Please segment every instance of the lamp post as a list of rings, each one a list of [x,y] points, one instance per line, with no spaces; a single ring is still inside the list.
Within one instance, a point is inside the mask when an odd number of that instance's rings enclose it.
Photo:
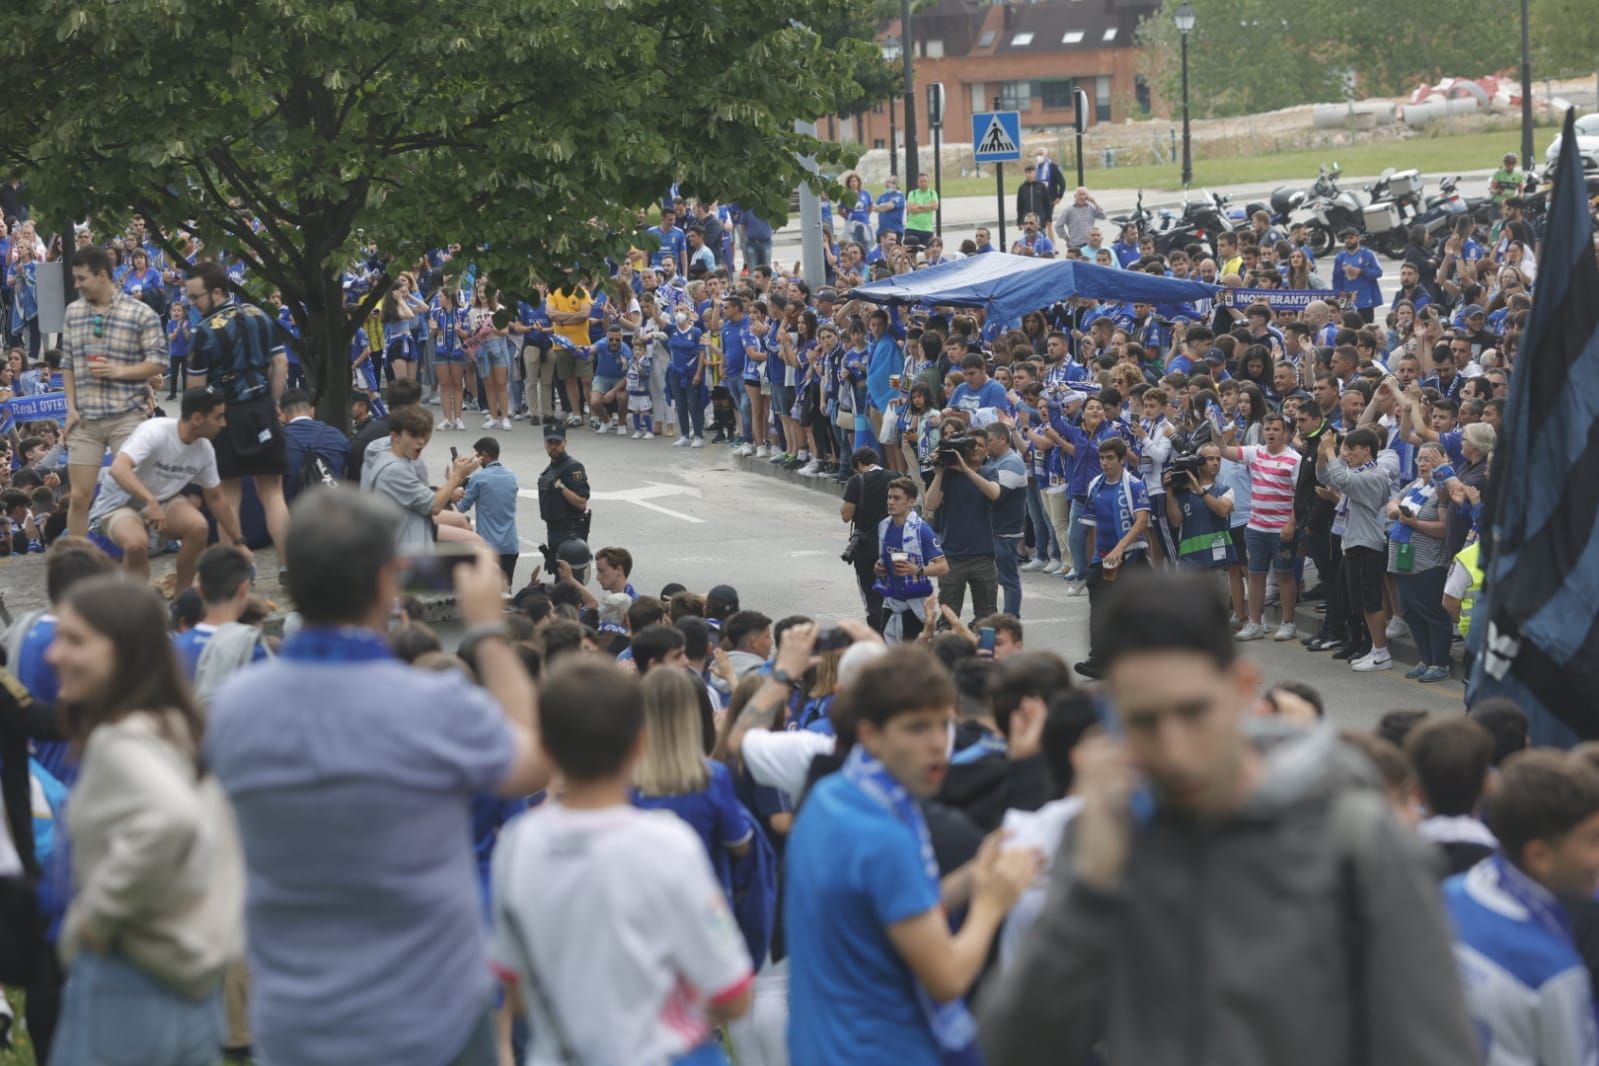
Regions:
[[[1530,61],[1528,0],[1521,0],[1520,9],[1521,54],[1520,67],[1521,95],[1521,152],[1524,172],[1531,171],[1534,164],[1534,145],[1532,103],[1532,82]]]
[[[1189,188],[1192,178],[1189,96],[1188,81],[1188,44],[1189,36],[1195,25],[1195,14],[1190,4],[1185,0],[1175,12],[1174,21],[1180,34],[1181,50],[1182,140],[1182,184],[1185,191]]]
[[[903,113],[905,132],[905,186],[908,191],[916,187],[918,176],[918,156],[916,138],[916,108],[913,64],[915,49],[915,39],[912,31],[911,14],[911,0],[901,0],[900,6],[901,10],[904,108]]]
[[[899,173],[897,149],[896,108],[895,96],[890,94],[888,98],[889,134],[888,148],[890,173],[896,177]],[[901,57],[901,45],[899,39],[891,37],[884,40],[881,45],[882,56],[887,61],[892,63]]]

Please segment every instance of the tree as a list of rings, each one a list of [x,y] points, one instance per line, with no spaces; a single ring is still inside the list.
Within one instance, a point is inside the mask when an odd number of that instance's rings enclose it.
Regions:
[[[873,43],[831,33],[857,23],[864,0],[456,0],[446,5],[399,0],[133,0],[87,5],[78,0],[13,0],[0,7],[0,65],[8,71],[10,104],[0,111],[0,157],[29,178],[35,209],[46,216],[115,224],[136,210],[172,252],[181,229],[244,260],[252,287],[280,287],[302,330],[301,353],[323,419],[347,423],[349,341],[390,286],[385,279],[346,314],[339,277],[361,242],[375,242],[399,273],[432,249],[458,240],[507,293],[528,292],[533,277],[553,279],[626,248],[636,231],[636,211],[676,180],[686,193],[737,201],[776,220],[801,177],[800,154],[840,163],[839,149],[794,132],[794,121],[856,108],[863,93],[853,73],[877,54]]]
[[[1535,70],[1545,65],[1545,73],[1599,73],[1599,19],[1595,18],[1591,0],[1532,0],[1530,11],[1530,37],[1539,54],[1535,61]]]
[[[1395,95],[1447,75],[1471,77],[1503,69],[1516,61],[1518,37],[1513,23],[1506,23],[1500,0],[1407,0],[1401,17],[1396,17],[1391,0],[1303,0],[1289,5],[1276,0],[1205,0],[1195,6],[1197,21],[1189,42],[1191,108],[1200,115],[1233,115],[1345,99],[1352,81],[1360,95]],[[1139,24],[1138,39],[1145,46],[1139,70],[1167,101],[1179,100],[1179,38],[1172,16],[1180,0],[1167,0],[1162,9]],[[1581,7],[1586,0],[1538,0]]]

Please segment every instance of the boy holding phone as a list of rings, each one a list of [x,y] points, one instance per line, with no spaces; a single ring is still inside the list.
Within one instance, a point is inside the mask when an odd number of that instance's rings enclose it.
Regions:
[[[1258,665],[1237,655],[1220,594],[1199,574],[1130,574],[1103,609],[1097,630],[1111,705],[1108,733],[1082,741],[1073,759],[1082,807],[1056,855],[1047,902],[1019,958],[988,991],[982,1028],[986,1058],[1020,1066],[1088,1062],[1099,1041],[1116,1048],[1119,1060],[1157,1066],[1186,1061],[1190,1047],[1203,1045],[1212,1061],[1435,1066],[1478,1060],[1427,845],[1395,820],[1366,765],[1329,730],[1302,731],[1247,714],[1261,679]],[[1137,816],[1140,791],[1155,803],[1152,817]],[[1151,1004],[1189,1004],[1180,1010],[1151,1009]]]

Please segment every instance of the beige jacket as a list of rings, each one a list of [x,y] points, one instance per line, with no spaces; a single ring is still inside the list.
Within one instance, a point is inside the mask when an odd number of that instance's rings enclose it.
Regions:
[[[214,777],[196,780],[192,751],[161,734],[157,715],[139,711],[116,723],[96,728],[85,745],[79,778],[72,791],[67,813],[77,894],[66,915],[59,948],[67,964],[86,947],[85,936],[114,950],[177,992],[199,999],[217,989],[225,965],[243,956],[244,865],[232,809]],[[174,735],[182,728],[173,717]]]

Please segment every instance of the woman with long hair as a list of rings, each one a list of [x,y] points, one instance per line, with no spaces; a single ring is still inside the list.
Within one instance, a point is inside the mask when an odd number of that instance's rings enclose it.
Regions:
[[[849,171],[842,177],[846,192],[840,204],[845,214],[845,233],[849,239],[863,246],[872,243],[870,230],[873,201],[872,195],[864,186],[861,176],[856,171]]]
[[[1267,414],[1271,413],[1271,409],[1261,389],[1252,382],[1241,384],[1239,389],[1238,412],[1242,428],[1239,442],[1241,446],[1260,445],[1263,441],[1263,430],[1262,421]]]
[[[1270,349],[1263,344],[1251,344],[1246,349],[1239,363],[1238,378],[1241,386],[1247,383],[1255,385],[1265,396],[1268,400],[1277,401],[1273,381],[1273,366]]]
[[[212,1066],[223,1038],[221,992],[224,969],[242,955],[244,868],[230,806],[201,760],[202,718],[180,672],[175,651],[166,634],[166,611],[153,591],[110,576],[86,580],[57,611],[57,632],[47,658],[57,674],[63,729],[81,753],[80,772],[67,813],[76,895],[67,911],[58,947],[70,971],[50,1062],[61,1066],[128,1062]]]
[[[1322,283],[1312,264],[1308,255],[1303,249],[1295,248],[1290,252],[1285,276],[1286,288],[1293,290],[1306,290],[1323,288]]]
[[[1022,321],[1022,331],[1025,336],[1031,355],[1046,355],[1049,330],[1048,326],[1043,314],[1037,310],[1026,314]]]
[[[383,331],[384,356],[393,371],[395,379],[415,379],[419,354],[412,330],[412,320],[416,315],[415,307],[409,298],[412,282],[410,275],[402,273],[384,296],[381,305],[381,319]]]
[[[635,806],[672,811],[692,827],[705,845],[708,858],[716,865],[723,852],[732,857],[741,857],[749,850],[753,830],[735,798],[733,779],[725,766],[706,757],[706,726],[699,689],[688,671],[669,667],[652,670],[642,680],[645,714],[644,751],[634,771]]]

